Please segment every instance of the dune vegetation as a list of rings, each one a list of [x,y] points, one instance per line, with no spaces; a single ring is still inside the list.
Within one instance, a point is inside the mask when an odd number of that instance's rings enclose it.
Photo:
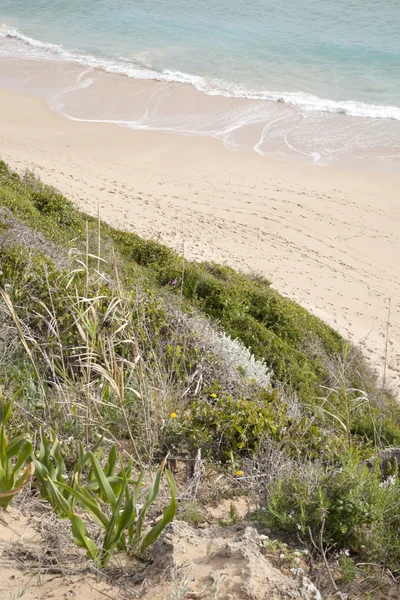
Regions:
[[[19,176],[0,161],[0,372],[1,388],[0,504],[9,504],[26,484],[48,501],[59,516],[70,519],[73,538],[102,569],[116,550],[144,554],[174,516],[180,498],[168,464],[177,459],[194,460],[200,449],[202,460],[233,476],[257,501],[259,510],[251,517],[280,536],[289,536],[309,549],[311,557],[339,566],[331,576],[334,587],[365,575],[368,569],[385,568],[396,573],[400,564],[400,483],[397,460],[380,460],[381,449],[400,446],[400,407],[356,349],[322,321],[273,289],[267,279],[256,273],[240,273],[227,266],[186,261],[185,257],[161,244],[112,227],[79,211],[69,200],[28,173]],[[147,512],[163,490],[163,517],[152,527],[147,522]]]

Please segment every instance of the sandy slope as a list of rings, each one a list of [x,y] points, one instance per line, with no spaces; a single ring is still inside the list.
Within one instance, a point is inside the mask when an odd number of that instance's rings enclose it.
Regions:
[[[290,558],[286,565],[281,561],[282,571],[272,565],[261,548],[261,541],[256,530],[244,523],[235,527],[197,530],[180,521],[175,521],[154,545],[151,552],[153,560],[146,564],[121,554],[111,559],[107,575],[97,576],[90,562],[85,560],[83,552],[79,552],[70,539],[69,524],[57,523],[55,535],[49,535],[52,517],[34,502],[22,513],[14,507],[6,512],[0,511],[0,600],[69,600],[171,600],[175,598],[182,598],[245,600],[321,600],[321,595],[311,581],[299,573],[296,577],[289,569]]]
[[[96,213],[99,200],[103,218],[115,225],[155,239],[184,251],[187,258],[207,258],[264,273],[279,291],[297,300],[353,341],[363,344],[374,365],[383,371],[388,299],[392,299],[388,352],[390,381],[400,392],[400,267],[399,263],[400,239],[400,176],[354,172],[329,168],[303,166],[261,158],[254,154],[228,152],[218,140],[122,129],[114,125],[72,122],[51,113],[42,99],[17,96],[4,91],[0,95],[0,156],[18,169],[32,168],[43,180],[58,187],[87,212]]]

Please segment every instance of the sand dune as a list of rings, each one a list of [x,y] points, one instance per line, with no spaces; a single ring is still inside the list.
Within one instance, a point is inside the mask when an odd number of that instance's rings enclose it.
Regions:
[[[400,197],[400,176],[347,171],[325,167],[303,166],[262,158],[254,154],[227,151],[219,141],[211,138],[189,137],[125,129],[112,125],[71,122],[50,112],[42,99],[19,96],[2,91],[0,95],[0,157],[19,170],[32,169],[45,181],[57,187],[89,213],[96,214],[99,201],[102,217],[113,225],[153,238],[180,250],[190,259],[212,259],[246,270],[250,269],[264,273],[279,291],[293,298],[330,324],[352,341],[360,344],[377,369],[383,371],[389,297],[391,301],[388,352],[388,380],[400,393]]]

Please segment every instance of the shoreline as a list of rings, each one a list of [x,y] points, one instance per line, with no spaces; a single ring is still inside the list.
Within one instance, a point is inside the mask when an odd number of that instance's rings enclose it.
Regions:
[[[41,56],[28,58],[24,56],[2,54],[0,36],[0,86],[14,93],[45,98],[48,107],[59,116],[80,122],[114,124],[137,130],[215,138],[229,150],[250,152],[266,157],[298,164],[349,168],[363,172],[397,173],[400,165],[400,108],[386,106],[374,106],[374,118],[365,114],[366,104],[348,100],[348,107],[333,101],[300,94],[301,103],[293,102],[290,95],[284,100],[280,92],[270,92],[275,99],[243,97],[217,94],[186,81],[162,81],[102,70],[97,63],[91,67],[54,58],[46,60]],[[388,118],[392,108],[399,118]],[[323,104],[314,110],[312,106],[316,101]],[[351,112],[356,109],[357,117]]]
[[[393,301],[389,332],[387,381],[400,393],[400,272],[396,259],[400,246],[400,203],[397,197],[400,186],[400,175],[360,172],[330,167],[299,164],[262,157],[254,153],[228,151],[220,141],[212,137],[188,136],[125,128],[112,124],[79,122],[66,119],[50,111],[43,98],[24,96],[0,90],[0,157],[17,170],[32,169],[44,182],[55,186],[86,212],[96,215],[99,201],[102,218],[117,227],[150,237],[185,253],[189,260],[212,260],[245,270],[253,270],[266,276],[278,291],[292,298],[331,325],[352,342],[359,344],[376,369],[383,372],[389,297]]]

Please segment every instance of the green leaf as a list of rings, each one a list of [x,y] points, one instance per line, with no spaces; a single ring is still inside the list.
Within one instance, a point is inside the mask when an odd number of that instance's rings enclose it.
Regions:
[[[16,494],[20,492],[22,489],[28,482],[31,478],[34,472],[35,468],[34,464],[30,463],[27,467],[22,477],[18,480],[13,488],[7,491],[0,493],[0,508],[6,508],[10,503]]]
[[[136,483],[135,488],[133,493],[132,498],[134,505],[136,505],[138,499],[143,486],[142,485],[143,480],[144,476],[144,473],[141,473]]]
[[[17,436],[7,444],[6,449],[6,454],[8,459],[12,458],[18,454],[20,450],[24,443],[29,442],[30,442],[30,438],[29,434],[23,434],[19,436]]]
[[[51,434],[52,432],[53,443],[52,447],[50,451],[50,456],[54,457],[55,467],[55,478],[58,482],[62,479],[62,475],[64,474],[66,470],[65,463],[62,456],[60,446],[60,442],[55,432],[52,429]]]
[[[149,490],[142,508],[139,515],[136,527],[136,531],[132,542],[135,546],[141,538],[142,531],[147,511],[150,506],[155,500],[159,496],[160,483],[164,468],[165,468],[166,460],[164,460],[158,469],[152,485]]]
[[[40,431],[40,444],[38,460],[40,463],[44,465],[48,472],[50,479],[55,480],[55,469],[50,459],[50,448],[47,437],[44,430],[43,426],[41,426]]]
[[[162,519],[155,525],[145,537],[141,546],[141,552],[144,552],[150,545],[154,543],[165,528],[167,524],[171,522],[174,518],[176,511],[176,502],[177,490],[175,482],[171,473],[166,469],[165,473],[171,492],[171,502],[164,510]]]
[[[8,422],[11,417],[13,405],[15,400],[21,393],[21,389],[18,389],[14,394],[11,399],[7,401],[4,395],[1,386],[0,389],[0,424],[4,424]]]
[[[101,566],[105,566],[110,558],[113,551],[120,540],[122,536],[123,532],[120,532],[119,536],[116,536],[115,532],[115,528],[120,511],[123,499],[125,495],[125,483],[117,500],[115,507],[113,511],[112,517],[108,525],[103,543],[102,555],[101,562]]]
[[[116,523],[116,530],[112,541],[118,541],[123,531],[131,526],[135,522],[136,516],[136,509],[132,497],[126,504],[123,511],[119,516]]]
[[[13,470],[14,476],[17,477],[24,464],[28,461],[32,455],[33,449],[32,443],[29,438],[28,438],[20,449],[16,463]]]
[[[107,462],[105,466],[104,471],[107,477],[112,477],[115,473],[116,462],[117,456],[117,452],[116,447],[117,446],[113,445],[110,450]]]
[[[34,459],[35,469],[36,467],[36,473],[42,484],[41,491],[41,496],[47,500],[61,517],[67,517],[72,511],[70,506],[59,490],[58,490],[50,476],[46,467],[36,459]]]
[[[94,454],[90,451],[90,457],[94,474],[99,485],[99,487],[111,508],[113,513],[114,513],[117,504],[117,500],[115,495],[109,482],[98,460]]]
[[[72,512],[69,516],[71,523],[71,528],[72,534],[75,544],[79,547],[85,548],[91,558],[95,561],[98,555],[98,550],[96,545],[87,535],[85,527],[83,521]]]
[[[66,491],[77,500],[81,507],[87,511],[95,522],[105,528],[107,528],[109,521],[108,517],[102,512],[98,504],[95,499],[91,497],[89,493],[85,493],[84,489],[80,487],[73,488],[64,483],[60,482],[56,482],[57,486]]]
[[[79,442],[79,447],[78,460],[74,467],[74,473],[80,474],[86,466],[90,458],[90,451],[84,452],[84,448],[82,442]],[[94,454],[98,450],[103,440],[102,436],[96,443],[91,450]]]
[[[6,453],[7,446],[7,442],[5,430],[5,426],[1,424],[0,431],[0,465],[4,471],[5,475],[3,476],[8,479],[10,472],[11,465],[10,461],[7,457],[7,451]]]

